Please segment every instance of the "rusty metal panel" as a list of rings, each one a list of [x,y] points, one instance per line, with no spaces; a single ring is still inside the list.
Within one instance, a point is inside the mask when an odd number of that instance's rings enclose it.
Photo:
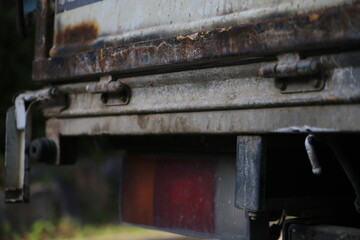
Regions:
[[[269,11],[261,10],[251,10],[236,12],[243,17],[228,18],[227,14],[213,26],[211,19],[209,26],[202,28],[202,23],[194,22],[196,27],[187,31],[182,28],[170,28],[174,31],[169,34],[162,34],[163,28],[154,27],[158,34],[146,34],[139,25],[140,33],[121,40],[118,35],[114,35],[114,31],[106,31],[111,35],[106,35],[99,23],[92,23],[97,19],[91,17],[75,25],[69,26],[59,20],[60,16],[56,16],[54,39],[60,41],[59,47],[55,45],[50,52],[50,58],[35,58],[33,79],[37,81],[57,81],[88,77],[103,74],[129,74],[138,73],[145,74],[155,69],[162,71],[209,66],[208,63],[217,64],[228,61],[240,61],[251,58],[253,62],[261,60],[252,58],[275,54],[286,51],[304,51],[329,49],[339,47],[353,47],[358,45],[360,40],[360,6],[357,1],[304,1],[310,4],[305,9],[312,9],[312,11],[300,11],[294,14],[295,9],[301,9],[301,1],[288,3],[292,8],[287,7],[280,11],[280,5],[265,0],[264,4],[277,5]],[[60,14],[71,14],[82,8],[77,8]],[[95,3],[88,6],[93,8],[97,4],[105,4],[109,0]],[[106,9],[101,8],[102,16],[109,15]],[[101,36],[116,36],[105,41]],[[193,23],[185,22],[183,26],[188,27]],[[322,3],[315,9],[315,2]],[[72,43],[71,39],[82,44]],[[137,32],[128,30],[127,34]],[[112,27],[117,24],[106,24]]]
[[[56,4],[54,50],[64,45],[75,44],[82,44],[87,41],[94,43],[99,42],[130,42],[173,36],[185,35],[202,31],[208,31],[218,28],[222,28],[246,23],[272,15],[287,15],[296,14],[328,7],[354,3],[354,0],[329,0],[323,1],[305,0],[301,1],[293,0],[247,0],[243,1],[233,0],[180,0],[176,1],[168,0],[101,0],[57,0]]]
[[[169,112],[202,111],[206,110],[258,108],[263,107],[307,105],[312,104],[326,104],[355,103],[360,101],[360,57],[359,52],[318,56],[310,59],[319,63],[324,73],[320,78],[324,81],[324,87],[320,90],[305,92],[297,92],[290,94],[285,94],[277,87],[275,78],[262,78],[258,73],[262,65],[257,63],[244,65],[187,71],[181,72],[123,78],[117,79],[116,83],[120,82],[128,86],[130,93],[130,101],[126,104],[111,105],[104,102],[101,93],[89,93],[86,89],[87,85],[92,86],[91,82],[65,85],[59,87],[59,91],[68,95],[70,104],[60,112],[47,111],[47,117],[72,117],[87,116],[156,113]],[[300,81],[299,85],[308,83]],[[117,97],[122,100],[122,94]],[[291,83],[295,80],[286,80]]]
[[[94,135],[134,135],[157,134],[191,134],[195,133],[210,134],[221,134],[225,133],[236,134],[291,133],[307,133],[311,132],[318,133],[353,132],[360,132],[360,124],[358,120],[360,117],[360,105],[354,104],[351,105],[315,106],[301,107],[237,110],[198,112],[173,113],[135,115],[111,116],[103,116],[88,118],[54,118],[47,121],[47,130],[51,132],[56,130],[61,136]]]

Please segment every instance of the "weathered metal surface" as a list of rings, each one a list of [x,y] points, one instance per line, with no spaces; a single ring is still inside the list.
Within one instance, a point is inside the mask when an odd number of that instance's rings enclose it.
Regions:
[[[347,240],[360,240],[360,229],[356,228],[352,228],[340,226],[327,225],[309,226],[297,224],[293,224],[289,226],[288,232],[288,236],[284,239],[291,240],[301,240],[305,239],[310,240],[336,240],[340,239]]]
[[[85,91],[87,83],[72,84],[59,86],[59,90],[69,95],[70,106],[60,113],[47,113],[47,117],[67,117],[124,114],[134,114],[188,111],[249,108],[319,104],[355,103],[360,101],[360,67],[360,55],[357,51],[352,53],[328,55],[311,58],[323,65],[325,86],[321,91],[300,93],[284,94],[278,88],[274,79],[258,77],[258,70],[262,64],[252,64],[218,68],[206,69],[154,75],[124,78],[117,80],[131,88],[131,99],[126,106],[105,106],[99,94],[90,94]],[[307,82],[303,78],[296,89],[300,91],[305,89],[301,86]],[[291,83],[296,81],[288,79]],[[289,90],[291,84],[287,83]]]
[[[319,91],[323,89],[325,85],[325,73],[322,68],[320,63],[316,60],[312,59],[301,59],[300,55],[296,53],[289,53],[285,54],[278,55],[278,62],[274,62],[263,65],[259,70],[259,75],[268,78],[275,78],[275,86],[283,92],[281,93],[301,93],[313,91]]]
[[[324,88],[327,80],[323,75],[319,74],[319,75],[310,76],[306,76],[294,78],[275,78],[275,85],[282,93],[286,94],[301,93],[317,91],[322,91]]]
[[[6,126],[6,142],[5,165],[5,176],[6,174],[5,183],[5,202],[15,203],[16,202],[25,202],[29,201],[29,177],[30,165],[29,150],[31,155],[33,149],[29,148],[31,140],[31,136],[32,132],[31,123],[32,108],[35,103],[48,100],[53,97],[58,93],[55,88],[47,88],[34,91],[29,91],[18,95],[15,99],[15,106],[10,108],[7,113]],[[56,158],[56,152],[52,157]],[[56,144],[52,146],[56,149]]]
[[[37,58],[34,62],[33,80],[38,81],[48,81],[52,82],[108,73],[122,74],[140,72],[144,75],[148,69],[161,69],[158,71],[166,71],[178,68],[201,66],[205,64],[229,60],[238,61],[256,56],[270,55],[285,51],[297,51],[320,50],[338,47],[353,47],[358,45],[360,41],[360,3],[351,5],[344,5],[297,15],[267,18],[267,20],[257,21],[253,23],[246,22],[238,25],[174,37],[161,38],[145,41],[116,46],[100,43],[96,45],[97,49],[93,49],[86,52],[75,52],[79,50],[84,51],[85,44],[76,49],[72,49],[63,56],[61,52],[53,52],[54,57],[46,59]]]
[[[139,115],[109,116],[86,118],[70,118],[58,119],[54,118],[47,121],[47,129],[50,133],[56,128],[60,135],[68,136],[85,135],[100,135],[104,134],[111,135],[180,134],[201,133],[214,134],[227,133],[236,134],[277,133],[288,133],[311,132],[320,133],[345,132],[360,132],[360,124],[358,120],[360,116],[360,105],[351,105],[317,106],[299,107],[241,110],[201,112],[171,113]]]
[[[64,45],[71,43],[71,44],[78,43],[83,43],[83,44],[89,41],[95,40],[98,34],[98,27],[96,23],[94,22],[87,22],[74,26],[69,26],[62,30],[63,31],[56,32],[55,39],[55,44]]]
[[[15,115],[15,108],[13,107],[8,110],[7,114],[6,123],[6,138],[5,161],[5,202],[13,203],[27,201],[29,196],[28,195],[29,191],[28,179],[25,179],[29,176],[25,172],[30,169],[26,169],[26,161],[28,161],[25,156],[25,138],[27,137],[25,131],[18,131],[16,124]]]
[[[35,48],[34,59],[45,59],[49,56],[49,52],[51,48],[52,44],[53,32],[53,22],[52,18],[54,17],[53,12],[51,5],[48,0],[37,0],[36,23],[35,44]]]
[[[218,164],[217,167],[215,179],[216,179],[216,194],[214,203],[215,205],[215,227],[218,232],[224,233],[225,238],[234,239],[238,236],[237,238],[246,239],[246,235],[252,235],[249,230],[251,222],[249,220],[246,214],[243,210],[236,208],[234,204],[235,194],[235,167],[236,169],[234,157],[232,156],[228,158],[221,159],[221,163]],[[219,236],[220,240],[222,238]]]
[[[102,102],[103,106],[116,106],[125,105],[129,103],[130,99],[130,89],[129,87],[118,80],[113,80],[112,76],[103,76],[105,77],[101,77],[99,82],[97,83],[92,83],[88,84],[85,88],[87,93],[97,94],[97,96],[96,96]]]
[[[313,60],[300,60],[300,57],[296,54],[297,55],[290,54],[292,56],[291,59],[287,59],[283,62],[281,57],[278,63],[272,63],[266,64],[259,69],[259,75],[268,78],[273,78],[277,77],[279,78],[290,77],[294,77],[310,75],[318,74],[321,70],[320,65],[317,61]]]
[[[260,136],[239,136],[237,139],[236,173],[235,200],[235,206],[250,212],[255,212],[264,210],[265,206],[265,184],[266,144],[264,138]]]
[[[56,5],[55,28],[56,33],[64,31],[63,29],[75,27],[90,22],[95,22],[99,29],[99,33],[96,40],[91,43],[96,45],[99,42],[117,43],[134,42],[165,37],[191,34],[196,32],[209,31],[214,29],[247,23],[268,17],[274,15],[278,16],[296,14],[328,7],[354,3],[354,0],[328,0],[324,1],[305,0],[301,1],[291,0],[245,0],[241,1],[233,0],[199,0],[195,1],[187,0],[180,0],[176,1],[166,0],[146,0],[148,1],[136,0],[129,1],[123,0],[109,0],[103,1],[85,0],[73,0],[69,1],[59,0]],[[54,42],[54,48],[60,49],[66,45],[79,43],[70,41],[65,43]],[[62,11],[62,6],[68,11]]]
[[[123,91],[124,89],[124,84],[123,84],[119,81],[113,80],[111,76],[103,76],[105,77],[101,77],[99,82],[97,83],[93,83],[86,85],[86,91],[89,93],[118,93]]]

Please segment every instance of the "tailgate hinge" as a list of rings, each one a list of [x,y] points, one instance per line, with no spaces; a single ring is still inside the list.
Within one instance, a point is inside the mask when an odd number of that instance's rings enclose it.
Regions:
[[[114,80],[110,75],[101,77],[99,82],[97,83],[88,84],[86,87],[86,91],[89,93],[96,94],[101,94],[100,97],[101,102],[106,106],[115,106],[126,105],[129,103],[130,99],[130,88],[119,80]]]
[[[303,92],[318,91],[322,90],[325,84],[325,81],[322,75],[322,70],[321,65],[318,61],[311,59],[300,59],[299,53],[286,53],[288,54],[278,55],[278,62],[268,63],[262,66],[259,70],[259,75],[265,78],[275,78],[275,86],[280,89],[282,93],[294,93]]]

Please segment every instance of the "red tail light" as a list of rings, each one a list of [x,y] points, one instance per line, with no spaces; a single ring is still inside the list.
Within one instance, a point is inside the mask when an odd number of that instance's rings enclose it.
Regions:
[[[153,209],[154,185],[155,161],[154,159],[134,158],[130,161],[126,161],[124,165],[124,170],[125,168],[124,175],[122,201],[123,205],[122,210],[122,218],[125,221],[139,224],[144,225],[153,225]]]
[[[154,209],[155,225],[162,227],[174,229],[183,229],[209,233],[214,232],[214,224],[213,220],[214,210],[214,183],[215,169],[213,161],[209,160],[204,160],[196,161],[189,159],[175,159],[171,160],[158,160],[157,165],[156,174],[154,180]]]
[[[124,160],[122,190],[122,208],[121,217],[123,222],[191,235],[209,237],[226,236],[230,239],[237,239],[247,232],[247,220],[243,211],[234,207],[235,177],[235,157],[184,157],[148,156],[131,156]]]

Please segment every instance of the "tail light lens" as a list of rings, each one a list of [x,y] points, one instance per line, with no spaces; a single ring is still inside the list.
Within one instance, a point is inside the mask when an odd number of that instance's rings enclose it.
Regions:
[[[235,180],[235,156],[213,156],[209,157],[199,156],[157,156],[133,155],[124,160],[123,170],[121,216],[122,222],[147,227],[201,237],[213,237],[225,239],[244,239],[248,232],[249,226],[249,221],[244,211],[234,207]]]

